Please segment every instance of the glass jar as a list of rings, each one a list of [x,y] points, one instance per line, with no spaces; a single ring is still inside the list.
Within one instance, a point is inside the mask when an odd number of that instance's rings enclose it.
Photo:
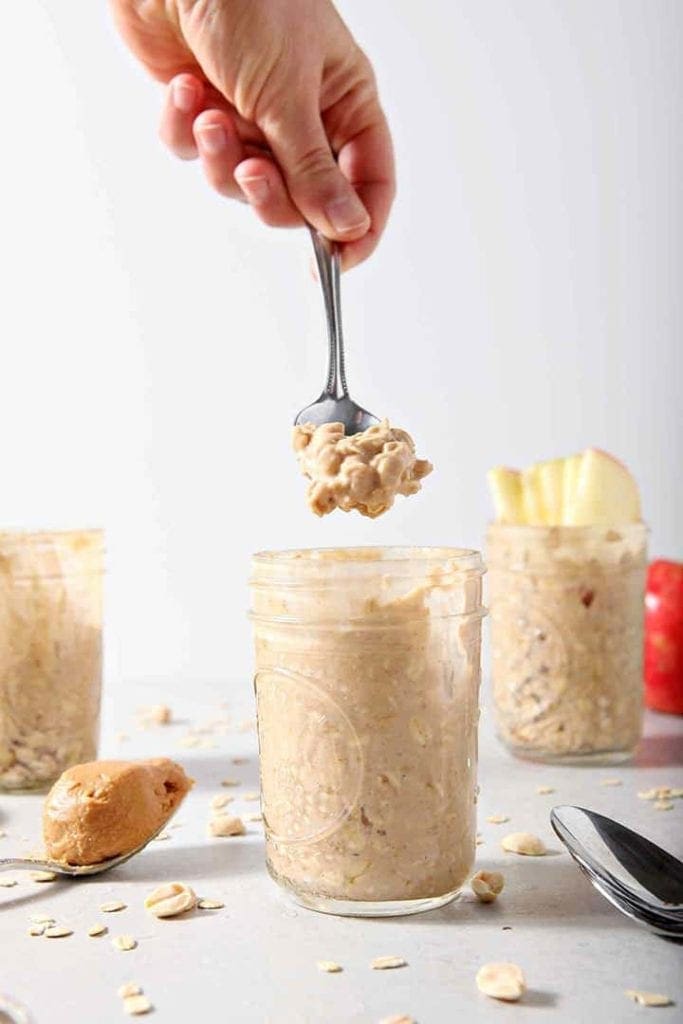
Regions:
[[[646,566],[647,527],[640,523],[613,528],[602,526],[530,526],[493,524],[488,531],[489,596],[491,615],[493,692],[499,735],[513,753],[526,758],[557,763],[617,763],[631,758],[642,732],[644,587]]]
[[[101,685],[103,536],[98,530],[50,533],[0,533],[0,790],[20,790],[46,788],[69,766],[96,757]]]
[[[447,548],[354,548],[263,553],[253,557],[251,591],[256,658],[256,688],[262,795],[268,868],[274,879],[304,905],[323,912],[362,916],[383,916],[423,911],[452,901],[468,876],[474,860],[478,702],[483,568],[478,552]]]

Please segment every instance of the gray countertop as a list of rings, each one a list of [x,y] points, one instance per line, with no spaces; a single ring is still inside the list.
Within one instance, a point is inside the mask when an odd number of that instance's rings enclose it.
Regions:
[[[654,936],[623,917],[594,891],[552,835],[547,816],[552,803],[577,803],[602,811],[637,829],[679,856],[683,855],[683,799],[666,812],[637,797],[637,791],[658,785],[683,786],[683,717],[650,715],[636,764],[612,768],[549,767],[516,761],[503,751],[492,734],[490,715],[483,709],[480,749],[480,829],[484,842],[478,849],[478,866],[503,870],[506,889],[496,904],[480,905],[469,894],[447,908],[410,918],[377,920],[339,919],[300,909],[279,892],[264,871],[262,825],[248,822],[248,836],[231,839],[208,838],[209,800],[218,791],[236,795],[230,809],[245,816],[259,808],[239,795],[258,786],[256,738],[248,720],[252,713],[249,686],[187,682],[109,686],[101,755],[117,757],[168,755],[180,761],[197,781],[166,841],[155,842],[133,861],[96,880],[37,884],[21,871],[0,876],[19,880],[13,888],[0,888],[1,991],[28,1006],[36,1024],[107,1024],[125,1019],[116,988],[128,980],[141,984],[156,1009],[147,1019],[174,1024],[194,1019],[285,1024],[374,1024],[393,1014],[407,1014],[422,1024],[456,1021],[630,1022],[654,1012],[663,1020],[681,1020],[683,1001],[682,947]],[[0,797],[0,852],[9,857],[39,844],[41,795]],[[168,920],[153,919],[143,909],[143,898],[157,883],[184,880],[202,896],[223,900],[226,908]],[[501,1004],[478,993],[473,979],[480,964],[500,960],[517,962],[526,974],[529,989],[520,1004]],[[541,859],[503,853],[499,842],[507,832],[524,830],[542,835],[552,854]],[[177,723],[142,732],[135,724],[134,708],[158,702],[171,705]],[[42,913],[73,929],[70,938],[29,937],[30,917]],[[634,1005],[623,993],[630,988],[667,993],[678,1005],[654,1011]],[[200,733],[200,746],[186,747],[181,741],[190,728],[227,714],[231,721],[224,731]],[[371,971],[372,957],[402,955],[408,966],[393,971]],[[138,948],[125,953],[112,948],[111,937],[122,934],[135,936]],[[320,959],[337,960],[344,968],[340,974],[322,974],[315,966]],[[122,899],[127,908],[114,915],[99,912],[101,902]],[[102,921],[110,932],[101,938],[88,938],[87,929]],[[496,826],[485,821],[488,814],[508,814],[510,822]],[[228,775],[240,780],[240,787],[225,791],[219,782]],[[538,795],[538,785],[554,786],[554,794]],[[603,779],[620,779],[620,786],[601,786]]]

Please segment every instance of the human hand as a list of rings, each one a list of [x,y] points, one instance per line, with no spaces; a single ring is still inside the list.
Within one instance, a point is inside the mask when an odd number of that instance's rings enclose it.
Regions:
[[[221,195],[246,199],[266,225],[295,226],[306,221],[343,245],[343,265],[348,268],[365,259],[374,249],[387,221],[395,190],[392,145],[387,123],[379,102],[372,69],[329,0],[110,0],[117,24],[128,45],[156,79],[168,84],[159,132],[163,141],[181,159],[200,157],[207,180]]]

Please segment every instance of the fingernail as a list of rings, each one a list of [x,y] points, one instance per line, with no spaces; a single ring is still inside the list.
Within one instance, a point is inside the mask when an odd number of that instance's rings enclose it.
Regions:
[[[256,205],[264,202],[267,198],[270,191],[270,186],[267,178],[259,176],[241,177],[236,177],[237,181],[249,202]]]
[[[355,194],[351,194],[329,202],[326,207],[326,214],[334,230],[340,234],[353,232],[369,226],[369,216],[362,203]]]
[[[184,113],[188,113],[192,111],[194,107],[196,98],[194,88],[185,82],[180,81],[173,83],[172,90],[172,98],[175,108]]]
[[[198,130],[198,140],[203,151],[210,155],[217,155],[225,149],[227,142],[227,136],[224,126],[217,124],[201,126]]]

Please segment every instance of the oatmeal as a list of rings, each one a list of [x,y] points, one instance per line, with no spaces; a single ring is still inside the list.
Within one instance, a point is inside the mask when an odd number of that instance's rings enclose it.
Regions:
[[[59,533],[0,533],[0,774],[0,790],[45,788],[69,765],[95,757],[99,719],[102,649],[101,620],[102,534],[96,530]]]
[[[50,858],[75,865],[94,864],[132,851],[150,839],[171,817],[193,784],[180,766],[165,758],[138,761],[99,761],[75,766],[63,773],[46,798],[43,817],[43,828],[45,847]],[[110,912],[122,909],[124,904],[115,901],[102,907]]]
[[[474,858],[476,743],[478,703],[482,568],[478,553],[451,549],[393,549],[388,548],[266,553],[254,557],[251,586],[256,655],[256,686],[261,764],[261,784],[268,864],[272,876],[310,906],[339,908],[339,901],[351,901],[359,914],[369,902],[380,912],[379,903],[451,899],[468,876]]]
[[[488,534],[492,636],[492,676],[499,735],[515,753],[543,760],[621,760],[631,755],[641,735],[643,689],[642,676],[643,602],[647,531],[641,523],[618,527],[536,527],[493,525]]]
[[[343,423],[307,424],[294,427],[293,444],[302,473],[309,479],[307,498],[310,509],[318,516],[323,516],[338,508],[348,512],[355,509],[365,516],[375,518],[391,508],[398,493],[407,496],[417,493],[421,487],[420,481],[431,472],[433,467],[427,460],[417,459],[413,440],[407,432],[390,426],[388,419],[354,435],[346,436]]]

